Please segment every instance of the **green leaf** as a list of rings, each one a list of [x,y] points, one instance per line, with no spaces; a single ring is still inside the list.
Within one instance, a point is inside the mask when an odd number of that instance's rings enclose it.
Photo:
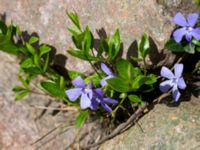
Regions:
[[[51,49],[48,45],[44,44],[39,47],[40,54],[39,52],[40,57],[47,53],[48,53],[52,50]]]
[[[42,87],[43,88],[47,91],[53,96],[62,98],[65,97],[65,91],[64,90],[60,88],[60,86],[53,82],[49,81],[42,81],[40,84]]]
[[[145,84],[150,85],[155,84],[153,83],[157,82],[157,79],[155,75],[153,74],[149,74],[146,78]]]
[[[7,43],[3,42],[5,43],[0,43],[0,50],[7,53],[15,55],[18,55],[20,51],[20,50],[17,46],[10,42],[5,42]]]
[[[4,36],[7,32],[7,28],[6,24],[2,21],[0,19],[0,34],[1,32]]]
[[[43,68],[43,72],[44,74],[47,70],[49,62],[49,54],[47,54],[46,57]]]
[[[29,52],[33,55],[36,53],[36,49],[31,45],[28,43],[26,43],[26,46]]]
[[[115,58],[118,54],[121,46],[120,37],[119,29],[117,29],[114,34],[109,40],[108,42],[109,48],[109,58],[110,60],[114,60]]]
[[[115,78],[111,78],[107,80],[106,79],[107,84],[113,89],[118,92],[124,92],[125,93],[131,91],[130,83],[126,80],[122,78],[118,77],[113,77]]]
[[[79,76],[83,77],[84,75],[79,72],[78,72],[74,70],[70,70],[69,69],[68,74],[70,78],[70,79],[74,79]]]
[[[200,0],[194,0],[194,4],[198,6],[199,8],[200,6]]]
[[[25,90],[21,92],[15,97],[15,101],[19,101],[23,99],[24,97],[28,95],[29,91],[27,90]]]
[[[140,75],[136,77],[133,81],[132,85],[132,89],[135,90],[139,89],[146,81],[146,77],[144,75]]]
[[[197,52],[200,52],[200,47],[198,47],[196,48]]]
[[[98,57],[102,55],[103,51],[104,52],[107,54],[109,50],[109,46],[107,40],[103,38],[102,40],[101,38],[100,45],[98,51],[97,57],[98,55]]]
[[[80,59],[86,60],[89,61],[99,61],[99,58],[89,55],[86,56],[83,51],[71,49],[69,49],[68,52],[69,54]]]
[[[33,57],[34,59],[34,63],[39,69],[40,67],[40,59],[37,53],[35,53]]]
[[[184,52],[185,51],[183,47],[180,43],[176,43],[176,41],[172,39],[168,40],[170,41],[167,41],[166,45],[165,43],[165,48],[171,50],[173,52]]]
[[[116,65],[118,73],[119,73],[119,76],[127,80],[131,79],[132,77],[133,69],[134,69],[132,65],[128,60],[121,59],[119,60],[118,60]]]
[[[28,43],[30,44],[34,44],[34,43],[38,42],[39,38],[35,36],[31,36],[31,38],[30,38]]]
[[[15,92],[20,92],[26,90],[24,87],[18,86],[16,86],[11,90]]]
[[[23,85],[26,89],[29,89],[29,86],[26,80],[24,79],[23,78],[20,74],[18,77],[19,80]]]
[[[92,82],[95,86],[99,86],[100,80],[101,80],[98,74],[95,73],[95,74],[88,76],[85,80],[86,85],[87,84],[92,81]]]
[[[22,68],[26,68],[35,67],[34,63],[33,65],[33,60],[30,58],[28,58],[23,61],[22,62],[20,66]]]
[[[188,53],[193,54],[195,53],[195,46],[191,43],[187,44],[184,48],[184,51]]]
[[[77,128],[81,128],[87,119],[87,118],[89,115],[89,111],[87,110],[83,111],[80,111],[80,112],[77,118],[76,119],[75,124]]]
[[[41,70],[36,67],[28,67],[30,68],[26,68],[22,69],[25,70],[23,71],[32,75],[37,75],[43,73],[40,71]]]
[[[79,18],[76,12],[67,12],[67,14],[70,19],[74,24],[77,28],[81,30],[80,21],[79,23]]]
[[[93,38],[88,26],[87,26],[85,30],[84,39],[83,46],[82,50],[83,48],[84,52],[86,55],[89,54],[89,50],[92,48],[93,44]]]
[[[128,97],[130,101],[130,102],[135,103],[142,103],[143,102],[141,98],[142,97],[140,97],[136,95],[129,95]]]
[[[149,51],[150,45],[149,39],[147,34],[145,33],[144,32],[141,38],[138,42],[138,46],[139,56],[138,58],[143,58],[144,60],[147,55]]]
[[[193,38],[192,43],[198,46],[200,46],[200,41],[197,40]]]

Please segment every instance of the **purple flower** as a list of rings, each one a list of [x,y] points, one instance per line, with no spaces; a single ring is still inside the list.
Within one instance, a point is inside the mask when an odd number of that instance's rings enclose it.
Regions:
[[[194,28],[195,25],[198,19],[198,15],[199,16],[197,13],[193,13],[189,14],[186,18],[179,12],[178,12],[173,19],[174,23],[182,27],[174,31],[173,36],[176,42],[179,43],[182,39],[185,34],[185,36],[187,41],[190,42],[191,42],[192,38],[193,37],[197,39],[198,40],[200,40],[200,28]]]
[[[110,69],[103,63],[101,63],[101,68],[105,74],[109,75],[108,76],[104,78],[100,81],[101,86],[105,86],[107,84],[106,81],[106,80],[111,78],[115,76],[114,75]]]
[[[167,92],[171,87],[172,89],[172,94],[175,101],[178,101],[179,99],[181,94],[180,93],[178,89],[178,88],[181,89],[185,89],[186,87],[185,81],[184,80],[182,76],[183,68],[183,64],[175,64],[174,67],[174,74],[166,67],[162,67],[161,72],[161,76],[166,78],[169,80],[163,81],[160,85],[160,90],[163,92]]]
[[[93,92],[92,88],[93,86],[91,81],[88,85],[85,85],[84,80],[79,76],[77,77],[73,80],[72,79],[72,83],[75,87],[75,88],[67,90],[66,93],[67,97],[68,95],[69,100],[73,102],[76,101],[81,95],[80,102],[80,106],[82,109],[86,109],[86,108],[90,107],[91,103],[91,100],[93,96]]]
[[[92,100],[92,104],[90,108],[94,110],[96,110],[98,107],[100,103],[102,107],[108,112],[112,112],[112,109],[107,105],[110,104],[118,104],[118,101],[115,100],[108,97],[105,97],[105,95],[102,90],[101,88],[98,88],[93,91],[94,92],[94,96]]]

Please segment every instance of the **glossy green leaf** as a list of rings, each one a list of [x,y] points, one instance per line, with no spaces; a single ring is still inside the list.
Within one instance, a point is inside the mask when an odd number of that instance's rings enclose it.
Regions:
[[[20,75],[18,77],[19,80],[23,85],[26,89],[29,89],[29,86],[27,81]]]
[[[76,12],[67,12],[67,14],[70,19],[74,24],[77,28],[81,30],[80,21],[79,23],[79,18]]]
[[[100,79],[99,75],[95,73],[95,74],[88,76],[85,80],[86,85],[87,84],[92,81],[92,82],[95,86],[99,86],[100,82],[101,79]]]
[[[35,36],[31,36],[31,38],[30,38],[28,43],[30,44],[34,44],[34,43],[38,42],[39,38]]]
[[[47,70],[49,62],[49,54],[47,54],[45,59],[43,68],[43,72],[44,74]]]
[[[34,58],[33,61],[34,59],[34,63],[39,69],[40,67],[40,58],[38,54],[36,52],[33,57]]]
[[[31,45],[28,43],[26,43],[26,46],[29,52],[33,55],[36,53],[36,49]]]
[[[1,32],[4,36],[7,32],[7,28],[6,24],[2,21],[0,19],[0,34]]]
[[[113,89],[118,92],[124,92],[125,93],[131,91],[130,83],[126,80],[122,78],[118,77],[114,77],[116,78],[111,78],[107,80],[106,81],[109,86]]]
[[[130,101],[130,102],[135,103],[142,103],[143,102],[141,98],[142,97],[140,97],[136,95],[129,95],[128,98]]]
[[[144,32],[141,38],[138,42],[138,46],[139,58],[141,58],[145,59],[145,58],[147,55],[149,51],[150,45],[149,38],[147,34],[145,33]]]
[[[118,73],[119,73],[119,76],[123,78],[128,80],[132,78],[133,69],[134,69],[132,65],[128,60],[121,59],[119,60],[118,60],[116,65]]]
[[[69,76],[71,80],[74,79],[79,76],[83,77],[84,75],[81,73],[77,71],[73,70],[69,70],[68,73]]]
[[[153,74],[149,74],[146,78],[145,84],[150,85],[155,83],[156,81],[157,83],[157,77]]]
[[[22,62],[20,66],[22,68],[26,68],[35,67],[35,66],[32,59],[30,58],[28,58],[23,61]]]
[[[165,45],[165,48],[171,50],[173,52],[184,52],[184,48],[183,47],[180,43],[176,43],[176,41],[172,39],[171,39],[168,41],[167,42]]]
[[[144,83],[145,85],[146,79],[146,77],[144,75],[140,75],[138,76],[133,80],[132,85],[132,89],[135,90],[139,89]]]
[[[71,49],[70,50],[69,48],[68,53],[73,56],[84,60],[95,61],[99,61],[99,58],[89,55],[86,55],[83,51]]]
[[[187,44],[184,48],[184,51],[188,53],[193,54],[195,53],[195,46],[191,43]]]
[[[26,68],[22,69],[25,70],[23,71],[32,75],[37,75],[42,74],[41,70],[39,69],[37,68],[39,67],[28,67],[30,68]]]
[[[112,37],[110,38],[108,44],[109,42],[109,56],[110,60],[114,60],[115,58],[118,54],[121,46],[120,37],[119,29],[117,29]]]
[[[102,54],[103,53],[108,54],[109,48],[109,47],[108,43],[106,39],[101,39],[100,44],[98,51],[98,52],[97,56],[101,56]]]
[[[13,87],[12,91],[16,92],[20,92],[26,90],[24,87],[18,86],[14,86],[16,87]]]
[[[84,110],[86,111],[80,111],[80,112],[77,118],[76,119],[75,124],[77,128],[81,128],[87,119],[89,115],[89,114],[88,110]]]
[[[88,26],[87,26],[84,33],[84,38],[82,51],[83,49],[85,54],[89,54],[89,50],[92,48],[93,44],[93,38]]]
[[[2,43],[0,41],[0,50],[7,53],[15,55],[17,55],[21,52],[20,48],[17,47],[17,46],[10,42]]]
[[[25,90],[21,92],[15,97],[15,101],[19,101],[23,99],[24,97],[28,95],[29,91],[27,90]]]
[[[44,44],[40,46],[39,49],[40,52],[39,53],[40,57],[44,55],[45,54],[49,53],[51,50],[51,49],[48,45]]]
[[[65,97],[65,91],[64,90],[60,88],[60,86],[53,82],[49,81],[42,81],[40,84],[43,88],[53,96],[60,97],[61,98]]]

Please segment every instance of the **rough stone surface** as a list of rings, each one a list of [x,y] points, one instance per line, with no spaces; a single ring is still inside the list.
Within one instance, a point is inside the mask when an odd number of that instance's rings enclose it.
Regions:
[[[141,127],[141,129],[137,124],[124,133],[107,142],[101,146],[100,150],[196,150],[200,149],[200,106],[200,98],[191,97],[193,98],[189,101],[185,102],[181,102],[181,104],[177,107],[170,107],[163,104],[158,104],[146,115],[140,119],[138,123]]]
[[[29,34],[36,32],[40,37],[42,42],[48,43],[56,48],[58,52],[68,56],[66,51],[72,44],[69,34],[66,29],[71,23],[66,15],[66,11],[75,10],[79,14],[81,22],[84,26],[88,24],[95,35],[95,38],[99,38],[95,31],[104,28],[108,35],[109,34],[113,33],[116,28],[119,28],[121,32],[124,51],[131,50],[129,51],[134,51],[134,47],[131,47],[134,41],[140,37],[143,32],[147,32],[152,38],[156,44],[159,52],[156,53],[156,47],[153,48],[152,53],[154,53],[154,60],[161,52],[165,42],[169,37],[173,28],[171,16],[175,13],[180,6],[185,6],[185,0],[176,0],[178,1],[171,0],[167,1],[159,0],[119,0],[78,0],[74,1],[70,0],[30,0],[21,0],[17,1],[13,0],[9,1],[4,0],[0,0],[1,4],[0,9],[0,13],[5,14],[7,22],[13,21],[15,23],[20,25],[23,30],[27,30]],[[88,63],[83,62],[77,64],[78,60],[72,57],[68,57],[67,62],[67,67],[71,69],[78,69],[83,72],[87,72],[84,66]]]
[[[134,50],[133,43],[134,40],[140,37],[143,32],[147,32],[155,42],[153,51],[153,59],[161,57],[155,57],[164,51],[162,49],[165,42],[169,37],[173,28],[171,18],[178,9],[187,12],[194,9],[187,0],[131,0],[74,0],[16,0],[0,0],[0,14],[5,15],[7,23],[12,21],[16,24],[20,25],[21,29],[28,32],[29,34],[34,33],[38,34],[42,42],[47,43],[55,47],[58,53],[61,53],[67,56],[67,63],[66,67],[72,69],[77,69],[84,73],[89,70],[89,66],[85,63],[70,56],[66,53],[66,49],[73,45],[72,44],[69,33],[66,31],[67,27],[71,24],[66,15],[66,11],[74,10],[78,12],[81,22],[84,26],[89,25],[95,34],[95,38],[98,38],[96,31],[102,28],[109,34],[113,33],[116,28],[119,28],[121,32],[121,37],[124,47],[125,52]],[[16,59],[6,54],[0,53],[0,109],[0,149],[4,150],[39,149],[63,149],[72,141],[76,131],[71,130],[47,142],[51,137],[45,138],[45,140],[33,145],[30,144],[68,118],[69,113],[54,115],[53,111],[48,111],[39,119],[36,118],[43,112],[36,109],[30,108],[30,104],[39,105],[45,105],[49,103],[49,97],[31,95],[24,101],[18,103],[14,102],[14,93],[11,92],[12,87],[17,83],[17,73],[18,65],[16,65]],[[60,129],[54,134],[50,136],[58,135]],[[56,103],[52,104],[52,106],[59,105]],[[155,43],[158,48],[158,53],[156,49]],[[141,139],[137,142],[143,142]],[[157,106],[161,108],[165,106]],[[151,124],[151,120],[147,123]],[[162,56],[160,60],[164,59]],[[189,113],[195,112],[193,110]],[[131,138],[134,139],[135,135]],[[174,108],[172,111],[176,111]]]

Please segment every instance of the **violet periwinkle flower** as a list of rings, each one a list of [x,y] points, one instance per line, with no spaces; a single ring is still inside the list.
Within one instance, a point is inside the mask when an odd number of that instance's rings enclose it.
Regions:
[[[101,63],[101,68],[106,75],[107,73],[107,77],[103,78],[100,82],[101,86],[105,86],[107,84],[106,81],[106,80],[111,78],[115,76],[114,75],[110,69],[103,63]]]
[[[195,39],[200,40],[200,28],[194,28],[195,25],[198,19],[198,16],[200,16],[196,13],[192,13],[190,14],[185,18],[179,11],[174,17],[173,19],[174,23],[182,27],[174,31],[173,36],[176,42],[179,43],[182,39],[185,34],[185,36],[187,41],[190,42],[192,41],[192,37],[197,38]]]
[[[166,67],[164,65],[161,70],[161,76],[166,78],[169,80],[163,81],[160,85],[160,89],[162,92],[166,92],[171,88],[172,88],[172,92],[173,98],[175,101],[178,101],[180,97],[181,93],[180,95],[179,89],[185,89],[186,87],[185,81],[184,80],[182,76],[183,68],[183,64],[175,64],[174,67],[174,74],[172,73],[173,72]]]
[[[79,76],[77,77],[76,78],[72,80],[72,84],[76,87],[75,88],[67,90],[66,93],[67,97],[68,95],[69,100],[73,102],[76,101],[81,95],[80,102],[80,107],[83,109],[89,108],[91,105],[91,101],[93,96],[93,92],[92,88],[93,86],[91,81],[88,85],[85,85],[84,80]]]
[[[92,100],[92,104],[90,108],[94,110],[96,110],[98,108],[99,104],[108,112],[112,112],[112,109],[107,105],[110,104],[118,104],[118,101],[114,99],[107,97],[105,97],[105,95],[102,90],[101,88],[98,88],[93,91],[94,92],[94,96]]]

